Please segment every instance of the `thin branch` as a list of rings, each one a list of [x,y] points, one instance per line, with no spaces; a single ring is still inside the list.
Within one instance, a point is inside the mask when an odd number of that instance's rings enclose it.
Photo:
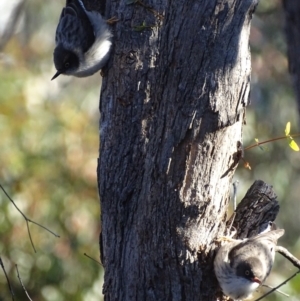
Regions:
[[[13,301],[15,300],[14,297],[14,295],[11,284],[10,283],[9,279],[4,266],[1,256],[0,259],[0,264],[4,272],[9,288],[12,298]]]
[[[285,293],[280,290],[276,289],[278,290],[275,291],[281,294],[286,297],[290,297],[291,296]],[[275,288],[271,286],[266,284],[261,285],[263,286],[271,289]]]
[[[94,261],[100,265],[103,266],[102,263],[93,258],[85,253],[84,254],[85,256]]]
[[[35,253],[36,253],[36,250],[34,245],[33,242],[31,234],[29,227],[29,222],[30,222],[44,229],[55,236],[56,237],[60,237],[60,236],[56,234],[52,231],[42,225],[38,223],[33,221],[25,216],[25,215],[18,207],[13,200],[6,191],[0,183],[0,187],[9,200],[11,201],[14,206],[19,212],[22,215],[26,222],[27,229],[31,244],[33,248]]]
[[[283,282],[259,298],[254,301],[258,301],[262,299],[276,290],[285,284],[293,278],[299,273],[300,273],[300,260],[298,259],[289,252],[288,250],[281,246],[276,246],[276,248],[275,250],[291,262],[294,266],[298,268],[299,270]]]
[[[299,273],[300,273],[300,270],[299,270],[283,282],[277,286],[275,287],[271,290],[259,298],[254,300],[255,301],[259,301],[261,300],[279,288],[285,284],[293,278]]]
[[[298,259],[294,256],[285,248],[281,246],[277,246],[275,250],[291,262],[293,265],[299,269],[300,269],[300,260]]]
[[[27,218],[25,218],[27,229],[31,244],[33,248],[35,253],[36,253],[36,251],[32,238],[30,230],[29,225]]]
[[[300,136],[300,132],[299,134],[295,134],[287,136],[283,136],[275,138],[270,139],[265,141],[259,142],[255,144],[249,146],[245,148],[244,147],[244,151],[248,150],[255,147],[259,146],[263,144],[269,143],[274,141],[286,139],[290,136],[291,137],[298,137]]]
[[[17,272],[17,276],[25,293],[29,300],[32,301],[32,300],[29,295],[21,279],[18,268],[17,264],[15,264]]]
[[[51,230],[40,224],[32,220],[27,218],[28,222],[30,222],[40,227],[41,228],[42,228],[47,231],[53,235],[58,238],[60,238],[60,236],[55,233]]]

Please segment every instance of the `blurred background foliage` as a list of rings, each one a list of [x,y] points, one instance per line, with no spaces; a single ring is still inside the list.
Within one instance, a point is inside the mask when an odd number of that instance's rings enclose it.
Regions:
[[[99,89],[102,78],[97,74],[86,79],[80,79],[62,76],[50,81],[55,72],[52,60],[55,30],[64,1],[26,0],[12,35],[0,52],[0,182],[25,214],[31,219],[49,228],[61,237],[56,238],[37,226],[30,224],[31,234],[38,253],[33,252],[27,232],[25,221],[0,190],[0,253],[18,301],[27,299],[17,278],[15,264],[19,267],[20,275],[33,301],[89,300],[101,300],[103,273],[102,267],[86,257],[84,252],[98,260],[99,256],[98,238],[100,229],[96,171],[98,152]],[[284,34],[284,16],[280,0],[265,0],[260,2],[253,20],[251,33],[252,75],[251,105],[247,110],[247,124],[244,128],[244,147],[254,143],[256,137],[260,141],[284,135],[285,125],[289,120],[292,124],[291,134],[300,132],[295,97],[287,69],[286,46]],[[245,158],[251,165],[251,172],[240,164],[233,180],[239,180],[238,199],[242,198],[255,179],[261,179],[274,186],[281,206],[277,224],[286,229],[286,234],[279,242],[300,258],[299,226],[300,220],[299,200],[300,190],[299,179],[300,155],[289,148],[287,140],[264,145],[264,150],[255,148],[245,152]],[[296,269],[277,254],[276,267],[266,283],[276,286]],[[0,2],[0,38],[7,24],[10,8],[21,0]],[[281,289],[291,295],[289,301],[300,300],[300,275]],[[11,299],[4,274],[0,269],[0,301]],[[265,299],[276,301],[287,300],[284,296],[276,293]]]
[[[243,128],[244,148],[255,143],[255,138],[262,141],[281,136],[285,136],[285,127],[287,122],[291,121],[291,134],[299,133],[299,118],[295,95],[291,79],[288,72],[287,49],[284,29],[285,25],[285,17],[281,0],[271,0],[269,1],[260,1],[253,19],[251,31],[250,44],[252,56],[252,71],[251,104],[247,110],[246,119],[247,124]],[[263,150],[258,147],[245,151],[245,160],[250,163],[251,171],[244,168],[241,161],[233,180],[239,180],[238,201],[242,198],[255,179],[260,179],[273,186],[278,198],[281,209],[275,223],[286,230],[285,235],[279,240],[279,244],[290,250],[296,257],[300,259],[300,205],[299,201],[300,197],[299,173],[300,169],[300,153],[292,150],[288,144],[289,140],[281,140],[263,145]],[[296,268],[279,254],[277,254],[275,268],[265,283],[275,287],[295,272]],[[263,300],[281,301],[285,300],[300,301],[300,275],[299,275],[280,289],[289,294],[289,298],[278,293],[274,293]],[[260,293],[267,292],[268,288],[261,288]],[[300,146],[300,138],[294,139]]]
[[[27,232],[25,221],[0,190],[0,253],[16,296],[16,300],[28,300],[16,276],[15,264],[18,264],[20,275],[33,301],[46,300],[52,301],[69,300],[101,300],[103,272],[102,267],[85,256],[84,252],[99,261],[99,233],[100,229],[99,200],[97,188],[96,169],[99,145],[98,131],[99,113],[99,96],[101,77],[97,74],[86,79],[80,79],[62,76],[50,81],[55,72],[52,59],[56,26],[65,1],[52,1],[34,0],[25,2],[13,34],[0,53],[0,182],[27,217],[43,225],[58,234],[60,239],[30,223],[32,238],[38,253],[33,252]],[[0,37],[6,27],[12,25],[8,23],[10,9],[20,1],[0,1]],[[5,277],[0,269],[0,300],[11,300]]]

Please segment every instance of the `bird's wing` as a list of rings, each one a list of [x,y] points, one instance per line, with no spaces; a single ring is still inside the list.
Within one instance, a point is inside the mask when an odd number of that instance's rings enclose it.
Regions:
[[[249,238],[248,241],[249,242],[263,241],[270,242],[276,245],[279,238],[284,235],[284,229],[277,229],[275,230],[271,230],[271,231],[260,234],[252,238]]]
[[[59,33],[57,29],[56,35],[60,34],[64,37],[57,37],[57,45],[59,39],[66,41],[70,41],[72,39],[71,43],[76,47],[80,47],[84,53],[94,44],[95,38],[94,29],[88,17],[85,9],[82,2],[79,0],[67,0],[66,5],[61,14],[58,28],[60,28]],[[73,27],[70,30],[70,25]]]
[[[284,234],[284,230],[282,229],[276,229],[278,230],[273,230],[256,236],[248,239],[246,239],[232,248],[228,255],[230,261],[231,260],[237,256],[241,256],[245,253],[245,249],[252,249],[262,245],[263,244],[270,247],[267,248],[272,252],[273,252],[272,248],[276,246],[277,242],[278,239]]]

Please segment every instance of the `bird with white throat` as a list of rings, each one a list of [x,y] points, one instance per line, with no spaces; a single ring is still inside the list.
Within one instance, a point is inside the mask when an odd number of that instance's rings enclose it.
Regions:
[[[244,240],[229,239],[222,245],[218,251],[214,261],[214,270],[220,286],[224,294],[235,300],[244,300],[250,298],[253,292],[263,283],[270,273],[274,262],[275,252],[277,241],[284,233],[284,229],[278,229],[276,230],[272,230]]]
[[[55,41],[56,45],[54,52],[54,64],[57,70],[51,81],[61,74],[68,75],[72,75],[78,77],[86,77],[91,75],[100,70],[106,63],[109,57],[112,41],[112,34],[109,29],[107,23],[99,13],[95,11],[88,11],[81,0],[67,0],[66,5],[62,10],[59,22],[56,31]]]

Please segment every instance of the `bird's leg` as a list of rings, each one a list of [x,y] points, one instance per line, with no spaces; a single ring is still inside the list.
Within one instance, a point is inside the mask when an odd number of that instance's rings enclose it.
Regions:
[[[217,238],[216,237],[216,241],[221,243],[224,242],[232,242],[236,240],[231,238],[232,237],[226,236],[221,236]]]
[[[229,232],[228,235],[228,236],[233,237],[237,232],[235,228],[234,229],[233,224],[236,214],[236,212],[234,212],[230,219],[227,222],[228,225],[230,222],[230,226],[226,229],[226,233]],[[233,231],[230,230],[233,228]],[[231,234],[232,233],[234,234]],[[227,234],[226,235],[227,237]]]
[[[234,239],[230,236],[221,236],[217,238],[216,237],[215,241],[220,243],[225,242],[233,242],[237,240],[235,239]]]
[[[232,227],[233,229],[234,230],[230,232],[229,235],[219,236],[221,237],[216,238],[216,240],[215,241],[220,243],[225,242],[233,242],[238,240],[236,239],[232,238],[236,235],[237,231],[234,227]],[[241,241],[243,240],[239,240],[237,241]]]
[[[109,25],[113,25],[119,21],[120,20],[116,17],[114,16],[112,17],[107,20],[106,21],[107,24]]]

